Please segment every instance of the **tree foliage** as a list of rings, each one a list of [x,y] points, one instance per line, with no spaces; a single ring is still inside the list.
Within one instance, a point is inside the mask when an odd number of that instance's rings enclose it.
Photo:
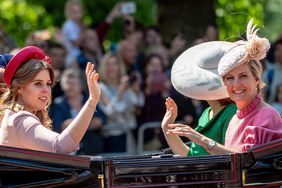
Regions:
[[[19,45],[23,45],[25,39],[32,31],[42,29],[48,28],[52,28],[53,25],[52,18],[48,15],[43,7],[39,5],[28,4],[26,0],[0,0],[0,26],[3,30],[14,38]]]
[[[265,7],[264,8],[265,17],[264,18],[264,24],[266,29],[263,30],[263,34],[273,42],[274,41],[275,41],[278,36],[281,35],[282,31],[282,24],[280,24],[280,21],[282,17],[282,1],[280,0],[270,0],[272,1],[267,1],[267,3]]]
[[[218,27],[219,31],[219,39],[222,40],[232,41],[236,40],[242,36],[246,30],[246,26],[249,20],[253,17],[255,23],[259,27],[263,27],[264,15],[264,7],[267,1],[263,0],[216,0],[215,3],[216,23]],[[263,30],[263,28],[260,29]]]

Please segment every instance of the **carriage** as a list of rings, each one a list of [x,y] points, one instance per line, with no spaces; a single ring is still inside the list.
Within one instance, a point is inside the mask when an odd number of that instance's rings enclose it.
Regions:
[[[204,187],[245,187],[249,188],[258,187],[278,187],[282,186],[282,140],[278,140],[256,147],[245,153],[241,153],[221,155],[215,155],[195,157],[178,157],[166,151],[157,153],[132,156],[107,157],[95,156],[84,156],[68,155],[37,151],[10,147],[0,146],[0,187],[100,187],[105,188],[132,187]]]

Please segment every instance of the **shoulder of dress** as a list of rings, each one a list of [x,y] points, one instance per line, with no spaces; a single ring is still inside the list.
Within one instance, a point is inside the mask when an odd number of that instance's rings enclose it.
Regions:
[[[39,119],[33,114],[27,111],[18,111],[20,112],[16,112],[9,117],[10,120],[13,121],[16,119],[23,118],[27,118],[29,117],[37,119],[39,122]]]

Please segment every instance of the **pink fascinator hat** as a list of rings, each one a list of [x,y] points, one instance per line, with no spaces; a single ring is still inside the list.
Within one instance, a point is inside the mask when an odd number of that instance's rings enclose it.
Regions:
[[[247,27],[246,32],[246,36],[247,40],[245,41],[242,40],[235,42],[236,46],[235,47],[230,49],[222,58],[219,63],[218,68],[218,72],[220,76],[223,76],[235,68],[251,61],[259,61],[266,57],[266,55],[270,47],[270,44],[268,39],[258,37],[256,33],[260,29],[256,29],[256,25],[253,25],[253,19],[251,19],[248,24]]]

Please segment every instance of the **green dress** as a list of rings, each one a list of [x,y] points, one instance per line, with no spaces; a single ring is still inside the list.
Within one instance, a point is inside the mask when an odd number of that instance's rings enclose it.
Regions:
[[[211,107],[208,107],[203,113],[199,119],[199,123],[195,130],[200,133],[214,140],[219,143],[224,145],[225,137],[225,133],[229,123],[234,114],[236,113],[237,109],[235,104],[229,104],[224,108],[219,111],[210,121],[209,118],[209,114],[211,110]],[[209,155],[209,153],[201,146],[193,142],[191,142],[189,148],[190,146],[190,149],[188,153],[188,156],[192,156]]]

